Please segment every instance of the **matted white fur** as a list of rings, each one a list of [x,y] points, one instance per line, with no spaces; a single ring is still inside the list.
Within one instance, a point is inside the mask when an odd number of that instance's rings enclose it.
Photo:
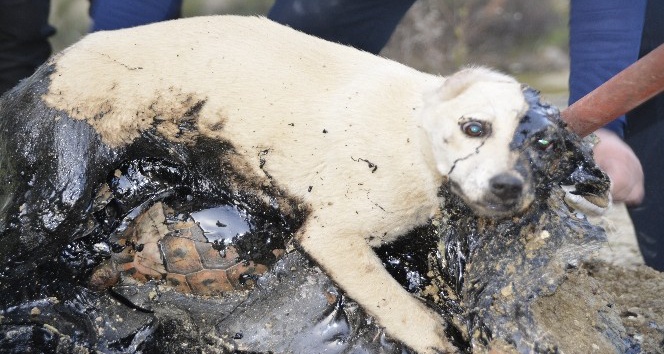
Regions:
[[[42,97],[50,106],[91,124],[110,147],[121,147],[135,140],[156,121],[170,123],[159,125],[158,132],[174,143],[189,144],[198,135],[230,142],[238,154],[237,168],[281,189],[300,201],[311,212],[295,237],[301,246],[343,290],[379,321],[389,334],[421,353],[450,352],[455,350],[444,337],[444,320],[403,289],[384,269],[371,247],[390,242],[431,219],[440,209],[437,191],[446,175],[459,187],[459,194],[485,214],[492,212],[482,204],[491,176],[510,172],[517,157],[508,147],[520,118],[528,108],[519,85],[513,78],[484,69],[467,69],[447,79],[422,73],[394,62],[347,47],[319,40],[262,18],[218,16],[186,19],[124,30],[91,34],[51,60],[55,67],[48,95]],[[171,129],[195,103],[203,101],[194,135],[179,136]],[[469,119],[490,123],[491,135],[483,138],[468,137],[459,125]]]

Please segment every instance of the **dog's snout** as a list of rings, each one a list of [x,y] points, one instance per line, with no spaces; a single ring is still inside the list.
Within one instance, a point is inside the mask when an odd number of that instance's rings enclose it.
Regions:
[[[489,182],[491,191],[494,195],[503,200],[510,200],[517,199],[520,195],[523,189],[523,181],[520,179],[510,174],[505,173],[494,176]]]

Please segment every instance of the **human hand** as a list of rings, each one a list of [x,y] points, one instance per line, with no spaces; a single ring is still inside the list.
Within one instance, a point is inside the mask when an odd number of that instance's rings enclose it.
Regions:
[[[635,154],[629,146],[615,133],[607,129],[600,129],[594,132],[600,139],[593,149],[596,163],[605,171],[611,180],[611,194],[615,202],[623,202],[628,205],[637,205],[643,200],[644,194],[644,179],[643,170],[640,162]]]

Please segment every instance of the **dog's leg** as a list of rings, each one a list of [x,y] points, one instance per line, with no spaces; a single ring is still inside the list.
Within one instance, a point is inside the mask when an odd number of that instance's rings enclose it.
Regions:
[[[312,218],[304,226],[298,235],[299,244],[337,284],[344,291],[378,321],[393,338],[401,341],[419,353],[455,353],[456,349],[445,337],[443,319],[406,291],[391,277],[364,238],[349,230],[321,226],[321,219],[316,220]]]

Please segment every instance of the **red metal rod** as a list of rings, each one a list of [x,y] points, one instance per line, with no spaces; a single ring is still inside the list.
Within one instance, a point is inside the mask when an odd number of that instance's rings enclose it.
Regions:
[[[571,130],[583,137],[636,107],[664,90],[664,45],[661,45],[654,50],[561,112],[562,117],[568,124]]]

